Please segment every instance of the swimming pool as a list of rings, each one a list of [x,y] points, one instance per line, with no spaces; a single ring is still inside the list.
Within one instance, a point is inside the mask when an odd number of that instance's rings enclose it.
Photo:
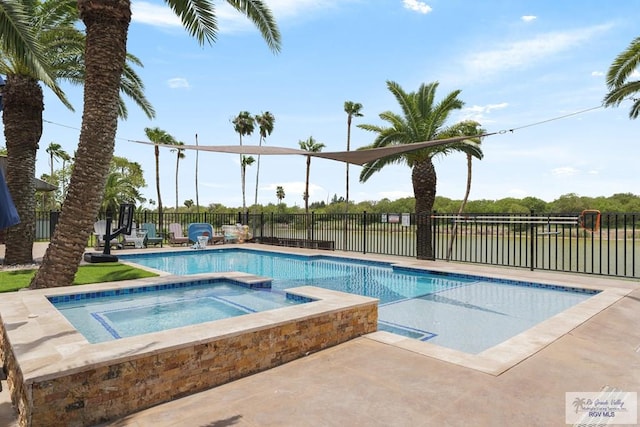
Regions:
[[[309,285],[376,298],[380,299],[378,329],[473,354],[484,351],[593,296],[599,291],[526,282],[395,267],[391,263],[366,261],[321,255],[309,256],[277,253],[257,250],[233,248],[191,252],[159,253],[121,256],[122,260],[178,275],[186,275],[209,272],[238,271],[273,278],[272,287],[280,290],[303,285]]]
[[[269,280],[248,286],[240,282],[227,279],[210,279],[157,285],[152,285],[99,292],[71,294],[51,296],[49,300],[90,343],[96,343],[160,331],[303,303],[312,300],[290,295],[280,291],[271,292]]]

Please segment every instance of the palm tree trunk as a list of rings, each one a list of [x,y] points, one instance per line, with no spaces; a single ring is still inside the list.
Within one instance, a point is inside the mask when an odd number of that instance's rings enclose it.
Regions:
[[[23,264],[29,264],[33,262],[33,255],[32,250],[35,237],[35,170],[36,154],[42,131],[43,92],[37,80],[22,76],[9,75],[3,93],[3,102],[4,106],[3,117],[5,137],[7,152],[7,185],[20,218],[20,223],[6,230],[6,243],[4,264],[8,265]]]
[[[158,218],[159,232],[162,233],[163,211],[163,207],[161,197],[160,183],[159,170],[159,146],[155,144],[155,155],[156,185],[158,204]]]
[[[258,197],[259,176],[260,166],[261,155],[259,153],[257,157],[256,172],[256,176],[255,193],[254,204],[255,208],[253,209],[257,209]],[[261,137],[259,141],[259,147],[261,147],[263,138]]]
[[[129,0],[105,0],[98,2],[87,0],[78,0],[78,8],[80,15],[86,26],[84,105],[83,119],[75,164],[68,191],[52,241],[45,254],[43,262],[31,284],[30,288],[40,288],[71,285],[85,249],[100,205],[113,153],[117,125],[120,82],[125,61],[127,32],[131,16]]]
[[[459,217],[462,213],[467,203],[471,188],[472,174],[472,156],[469,154],[467,154],[467,176],[466,189],[464,197],[458,212]],[[447,253],[447,261],[451,260],[451,256],[454,242],[457,237],[457,226],[458,222],[454,221],[450,237],[449,242]]]
[[[431,215],[435,199],[437,178],[434,166],[431,159],[428,158],[414,163],[412,170],[412,180],[416,205],[416,221],[417,225],[416,236],[416,245],[417,259],[428,260],[435,260],[432,244],[432,226]]]
[[[243,214],[247,215],[246,214],[246,202],[245,193],[246,173],[246,166],[243,162],[241,165],[241,175],[242,195],[242,208]]]

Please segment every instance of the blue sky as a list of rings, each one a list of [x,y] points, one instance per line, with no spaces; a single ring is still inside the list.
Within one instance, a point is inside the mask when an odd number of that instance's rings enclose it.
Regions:
[[[599,108],[562,119],[534,124],[599,106],[606,92],[605,73],[613,60],[636,36],[640,1],[544,0],[426,0],[269,0],[282,34],[282,51],[273,55],[250,22],[218,1],[220,32],[216,44],[201,46],[185,32],[163,2],[135,1],[127,48],[145,64],[138,71],[145,84],[147,96],[158,112],[155,121],[148,120],[134,104],[128,102],[129,120],[119,122],[115,154],[141,163],[146,175],[145,197],[156,200],[153,148],[126,140],[145,140],[144,127],[160,127],[187,144],[194,144],[196,132],[200,145],[230,145],[239,143],[230,120],[243,109],[255,114],[270,110],[277,120],[266,145],[298,148],[298,142],[311,136],[326,145],[325,151],[346,150],[346,114],[342,108],[346,100],[363,103],[363,117],[354,119],[351,149],[372,143],[375,135],[355,127],[359,123],[382,124],[377,115],[386,110],[401,111],[385,85],[389,79],[411,92],[424,83],[439,81],[438,99],[459,88],[466,107],[452,115],[449,124],[466,119],[478,120],[487,131],[508,131],[483,139],[484,159],[474,163],[471,199],[492,199],[533,196],[549,201],[569,192],[584,196],[606,196],[622,192],[638,193],[637,167],[640,150],[637,141],[640,122],[628,119],[630,101],[619,108]],[[82,113],[82,88],[64,87],[77,112],[70,112],[47,90],[45,94],[45,121],[44,130],[38,154],[37,176],[50,170],[45,147],[55,141],[71,154],[77,146]],[[199,190],[201,206],[216,202],[237,207],[242,205],[238,155],[201,152],[199,156]],[[284,186],[286,204],[303,206],[305,157],[261,156],[259,203],[276,203],[276,186]],[[350,165],[350,200],[357,201],[413,196],[409,167],[397,165],[381,171],[364,184],[357,182],[361,167]],[[310,201],[323,201],[345,194],[345,164],[322,159],[312,159]],[[437,195],[458,199],[464,196],[467,166],[463,154],[434,159],[438,178]],[[163,205],[175,205],[175,154],[163,149],[160,156]],[[195,197],[195,152],[189,151],[179,167],[179,203]],[[247,168],[247,205],[254,203],[255,166]],[[258,145],[257,131],[243,143]]]

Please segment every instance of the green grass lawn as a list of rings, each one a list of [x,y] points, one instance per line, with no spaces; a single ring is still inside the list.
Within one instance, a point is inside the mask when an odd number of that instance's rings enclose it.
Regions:
[[[108,282],[134,279],[157,276],[157,274],[122,264],[117,263],[105,263],[86,265],[80,266],[74,280],[73,285],[81,285],[93,283]],[[32,278],[36,272],[35,268],[25,270],[16,270],[0,271],[0,292],[9,292],[28,287]]]

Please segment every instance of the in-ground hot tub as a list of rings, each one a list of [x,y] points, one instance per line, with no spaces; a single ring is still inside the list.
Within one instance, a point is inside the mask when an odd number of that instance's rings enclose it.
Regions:
[[[165,276],[126,282],[89,285],[81,287],[34,290],[7,294],[0,301],[1,357],[8,374],[8,382],[13,402],[19,412],[20,425],[93,425],[274,367],[308,354],[374,331],[377,326],[377,299],[306,286],[290,289],[290,294],[315,300],[307,303],[158,332],[94,344],[90,344],[49,301],[48,297],[76,292],[101,292],[106,290],[194,280],[193,275],[189,278]],[[200,274],[197,278],[227,277],[236,280],[256,280],[255,276],[240,273]]]

